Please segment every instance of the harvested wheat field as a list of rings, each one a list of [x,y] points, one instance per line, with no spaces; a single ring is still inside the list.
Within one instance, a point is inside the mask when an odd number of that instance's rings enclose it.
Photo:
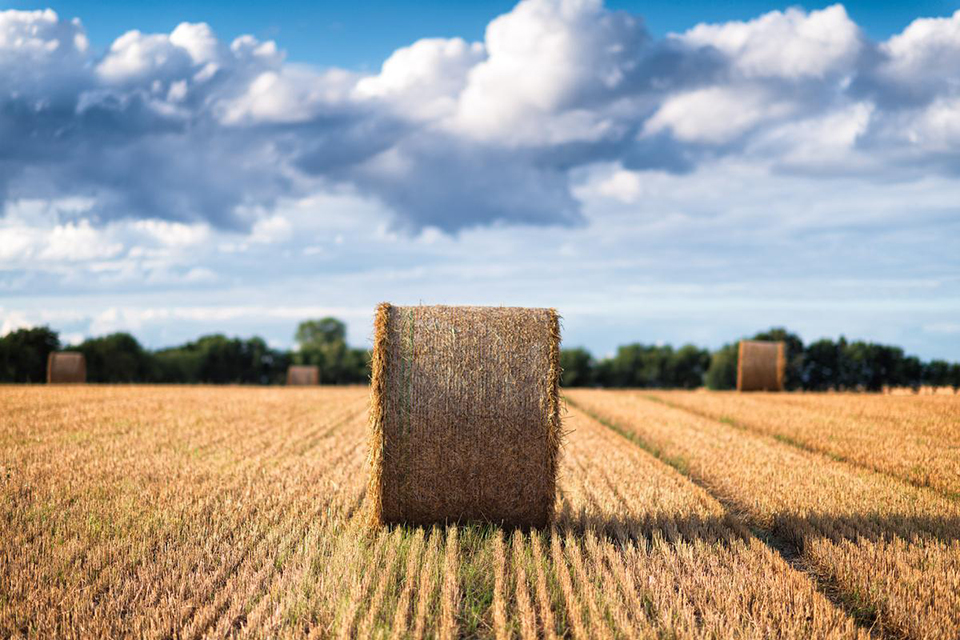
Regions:
[[[960,636],[960,503],[949,489],[954,481],[960,398],[837,395],[665,393],[568,390],[554,526],[541,530],[507,530],[487,525],[370,528],[365,512],[369,390],[365,388],[113,387],[0,387],[0,637],[242,637],[749,638],[955,638]],[[901,441],[912,463],[930,469],[927,475],[912,474],[899,465],[891,440]]]

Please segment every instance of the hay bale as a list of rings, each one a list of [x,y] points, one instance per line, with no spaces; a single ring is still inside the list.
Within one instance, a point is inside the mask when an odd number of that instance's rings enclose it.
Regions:
[[[287,378],[287,385],[292,386],[306,386],[319,384],[319,367],[315,365],[293,365],[288,367]]]
[[[48,357],[47,372],[47,384],[55,384],[72,383],[77,384],[86,382],[86,368],[84,354],[77,352],[51,352]]]
[[[377,309],[372,360],[371,471],[368,495],[372,521],[377,524],[403,523],[420,525],[445,522],[484,521],[510,526],[546,526],[553,517],[561,429],[559,409],[559,317],[554,309],[428,306],[398,307],[383,303]]]
[[[786,362],[786,344],[781,341],[761,341],[741,340],[739,344],[737,381],[737,390],[742,391],[782,391]]]

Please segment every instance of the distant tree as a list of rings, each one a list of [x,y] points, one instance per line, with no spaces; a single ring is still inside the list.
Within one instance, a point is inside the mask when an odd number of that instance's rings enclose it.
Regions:
[[[688,344],[673,352],[668,359],[667,369],[659,386],[675,388],[685,388],[689,389],[701,387],[704,383],[705,374],[709,367],[711,359],[709,351]]]
[[[167,348],[156,351],[154,355],[157,365],[157,382],[191,384],[200,382],[200,372],[202,364],[203,354],[200,350],[192,348],[187,345]]]
[[[630,344],[619,347],[613,357],[605,360],[601,369],[604,385],[614,387],[632,387],[639,388],[657,386],[669,354],[663,352],[660,347],[637,344]]]
[[[368,380],[369,355],[366,350],[350,348],[346,342],[346,325],[338,319],[328,317],[318,320],[308,320],[300,323],[294,336],[299,348],[292,356],[293,363],[319,366],[320,382],[328,384],[343,384],[364,382]]]
[[[632,344],[619,347],[613,358],[607,358],[594,365],[594,380],[602,386],[648,388],[695,388],[702,385],[704,376],[710,361],[710,353],[693,345],[686,345],[675,351],[671,346]]]
[[[87,378],[88,382],[113,383],[127,383],[151,381],[155,379],[157,370],[153,355],[144,349],[134,337],[127,333],[116,333],[105,336],[87,339],[74,349],[83,353],[86,361]]]
[[[714,390],[727,390],[736,388],[737,380],[738,352],[738,343],[724,345],[711,355],[710,363],[705,376],[705,383],[708,388]]]
[[[955,392],[960,390],[960,363],[955,363],[950,366],[949,381],[950,386],[952,386]]]
[[[52,352],[60,349],[60,341],[57,333],[47,327],[36,327],[16,330],[0,338],[0,382],[17,383],[39,383],[45,381],[48,356]]]
[[[918,390],[923,383],[923,377],[924,365],[917,356],[904,356],[903,350],[897,347],[887,347],[893,352],[896,359],[895,364],[895,378],[900,386],[906,386]]]
[[[167,382],[227,384],[276,384],[283,381],[290,358],[288,353],[270,348],[262,338],[254,336],[248,339],[229,338],[221,334],[206,335],[182,346],[158,351],[156,357],[161,380]]]
[[[594,362],[592,356],[586,349],[580,348],[561,349],[560,358],[560,363],[563,371],[561,385],[567,388],[588,386],[594,383]]]
[[[317,320],[307,320],[300,323],[296,329],[295,340],[301,348],[328,344],[345,343],[346,339],[346,325],[341,321],[331,316]]]
[[[951,364],[943,360],[933,360],[923,366],[922,377],[923,384],[935,387],[945,387],[952,386],[951,373]]]
[[[831,340],[824,338],[808,345],[805,351],[802,373],[803,387],[808,390],[824,391],[838,386],[841,368],[842,348]]]

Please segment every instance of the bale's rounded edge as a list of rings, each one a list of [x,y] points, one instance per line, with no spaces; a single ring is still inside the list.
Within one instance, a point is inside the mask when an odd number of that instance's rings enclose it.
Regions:
[[[550,501],[547,509],[544,527],[548,526],[553,522],[556,499],[556,487],[559,469],[559,460],[562,444],[561,406],[560,399],[560,385],[562,373],[560,354],[561,333],[560,328],[560,316],[555,308],[549,308],[551,338],[550,367],[548,374],[549,423],[546,425],[549,451],[548,470],[551,482]]]
[[[369,451],[370,476],[367,490],[368,520],[370,526],[378,526],[382,524],[382,496],[384,417],[384,402],[386,382],[385,372],[388,343],[388,322],[391,305],[385,302],[378,305],[374,325],[374,343],[371,356],[371,401],[369,417],[370,422]]]

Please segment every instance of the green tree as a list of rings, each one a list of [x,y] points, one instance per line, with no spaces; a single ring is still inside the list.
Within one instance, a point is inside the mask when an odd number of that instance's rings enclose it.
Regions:
[[[950,386],[952,386],[955,392],[960,390],[960,363],[955,363],[950,366],[949,381]]]
[[[156,365],[151,353],[145,350],[132,335],[120,332],[101,337],[87,339],[75,348],[84,355],[86,362],[87,380],[91,382],[108,383],[125,383],[153,381],[156,377]]]
[[[300,323],[296,329],[295,340],[301,348],[305,346],[316,346],[328,344],[345,343],[346,339],[346,325],[341,321],[331,316],[317,320],[307,320]]]
[[[691,389],[701,387],[704,383],[704,378],[711,361],[710,352],[704,349],[688,344],[673,352],[668,359],[667,369],[664,373],[660,386],[674,388],[684,388]]]
[[[725,345],[711,354],[710,363],[705,376],[705,383],[708,388],[714,390],[727,390],[736,388],[737,380],[738,352],[738,343]]]
[[[561,349],[560,362],[562,370],[561,385],[567,388],[589,386],[594,382],[594,362],[592,356],[586,349],[580,348]]]
[[[327,317],[319,320],[308,320],[300,323],[294,336],[299,348],[292,357],[296,364],[316,365],[320,368],[320,382],[330,384],[343,384],[364,382],[368,379],[369,355],[366,350],[350,348],[346,342],[346,325],[336,318]]]
[[[942,387],[951,386],[951,365],[947,361],[941,360],[934,360],[924,365],[922,375],[922,380],[924,384],[936,387]]]
[[[156,356],[160,380],[167,382],[228,384],[276,384],[282,382],[290,359],[287,353],[270,348],[262,338],[254,336],[248,339],[230,338],[221,334],[213,334],[199,338],[182,346],[158,351]]]
[[[17,383],[38,383],[45,382],[48,357],[51,352],[59,350],[60,344],[58,334],[47,327],[36,327],[14,331],[0,338],[0,382]]]
[[[806,390],[823,391],[838,387],[841,368],[842,350],[841,346],[829,339],[825,338],[809,344],[805,350],[803,368],[803,385]]]

